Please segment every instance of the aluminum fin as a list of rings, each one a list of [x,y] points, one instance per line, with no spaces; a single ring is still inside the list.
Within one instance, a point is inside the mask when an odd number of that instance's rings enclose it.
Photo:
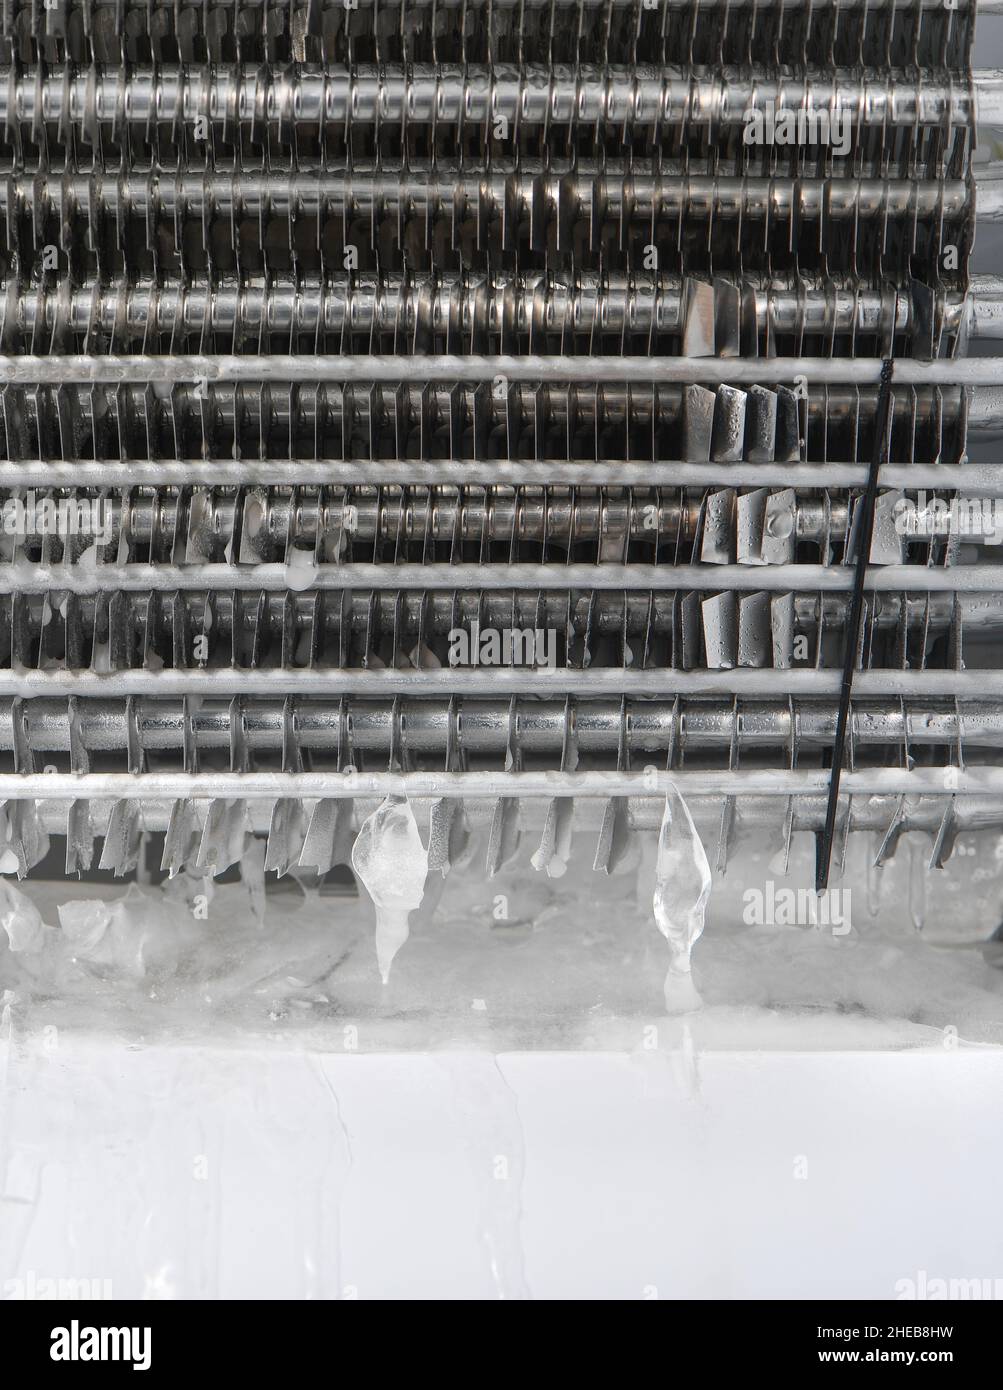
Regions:
[[[350,799],[329,798],[318,800],[314,807],[298,860],[300,867],[313,869],[323,877],[334,865],[351,863],[351,853],[354,841],[353,823],[354,817],[354,802]]]
[[[443,797],[434,801],[430,807],[428,858],[430,872],[438,870],[444,878],[454,863],[462,854],[468,838],[462,804],[459,799]]]
[[[520,839],[520,832],[518,826],[518,802],[516,798],[502,797],[495,804],[489,836],[486,869],[489,877],[493,877],[516,853]]]
[[[715,393],[699,385],[688,385],[685,389],[683,399],[683,457],[686,462],[710,462],[715,410]]]
[[[777,435],[778,396],[776,392],[755,384],[747,391],[746,408],[746,435],[748,442],[746,457],[753,462],[772,462],[775,456]]]
[[[195,851],[201,834],[201,827],[195,804],[186,798],[174,802],[165,838],[161,867],[172,878],[182,871]]]
[[[736,506],[736,559],[738,563],[748,565],[762,565],[766,563],[762,555],[762,547],[765,528],[766,509],[769,492],[764,488],[744,493],[738,496]]]
[[[117,878],[135,870],[138,864],[142,837],[141,807],[138,801],[123,799],[114,804],[108,821],[99,868],[113,872]]]
[[[789,564],[794,562],[796,543],[796,528],[797,498],[794,489],[785,489],[771,493],[766,499],[764,526],[761,549],[762,561],[767,564]]]
[[[531,857],[531,863],[537,871],[545,870],[550,878],[558,878],[566,873],[571,847],[574,803],[572,796],[554,797],[548,805],[544,828],[539,848]]]
[[[88,800],[80,799],[70,803],[67,820],[65,871],[67,875],[86,873],[90,870],[94,855],[94,836],[90,815],[90,806]]]
[[[275,871],[279,877],[284,876],[292,866],[297,864],[304,844],[303,803],[297,798],[282,798],[276,801],[271,814],[265,854],[264,871]]]
[[[715,290],[712,284],[689,277],[683,283],[684,320],[683,325],[683,355],[687,357],[712,357],[715,353]]]
[[[794,594],[790,592],[771,596],[770,605],[770,615],[773,667],[778,670],[789,670],[794,666],[795,602]]]
[[[732,561],[735,524],[736,493],[734,489],[723,489],[707,495],[700,556],[703,563],[726,564]]]
[[[708,669],[731,669],[736,665],[738,650],[738,608],[737,597],[734,591],[728,591],[701,601],[701,610]]]
[[[771,665],[772,643],[770,596],[767,592],[757,592],[752,594],[742,595],[739,601],[738,626],[738,666],[761,668]]]
[[[594,871],[610,875],[622,861],[629,847],[631,836],[631,830],[627,798],[617,797],[606,801],[593,866]]]
[[[242,799],[217,798],[211,802],[203,831],[195,866],[197,872],[217,876],[242,859],[249,826],[246,802]]]
[[[717,390],[715,404],[711,452],[711,460],[717,462],[736,462],[743,460],[745,443],[746,391],[723,384]]]

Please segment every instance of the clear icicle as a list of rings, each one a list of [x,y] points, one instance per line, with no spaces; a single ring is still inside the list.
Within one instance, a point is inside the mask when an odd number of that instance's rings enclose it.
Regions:
[[[877,851],[880,845],[881,836],[876,836],[866,852],[866,901],[869,914],[874,919],[880,914],[883,880],[883,871],[876,861]]]
[[[657,926],[670,944],[670,962],[665,981],[665,1005],[671,1013],[685,1012],[700,1007],[701,1001],[691,976],[691,951],[703,930],[705,911],[712,883],[708,859],[687,807],[681,796],[672,789],[667,796],[658,842],[655,875],[654,913]]]
[[[351,853],[352,867],[364,884],[376,907],[376,947],[379,970],[384,984],[388,982],[391,965],[395,956],[409,935],[409,914],[421,905],[428,868],[428,854],[422,842],[414,815],[407,800],[389,797],[362,825]]]
[[[928,877],[926,860],[914,836],[909,843],[909,868],[908,903],[911,920],[916,932],[922,932],[925,925],[927,910],[927,893]]]

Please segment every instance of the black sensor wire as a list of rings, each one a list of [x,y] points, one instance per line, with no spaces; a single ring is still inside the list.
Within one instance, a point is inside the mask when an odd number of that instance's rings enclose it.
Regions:
[[[880,468],[888,458],[891,419],[893,360],[888,358],[883,360],[875,423],[875,432],[866,488],[860,503],[861,517],[858,532],[854,582],[845,638],[844,660],[833,749],[824,828],[816,839],[815,891],[823,893],[828,884],[853,684],[856,669],[863,614],[865,581],[870,558]]]

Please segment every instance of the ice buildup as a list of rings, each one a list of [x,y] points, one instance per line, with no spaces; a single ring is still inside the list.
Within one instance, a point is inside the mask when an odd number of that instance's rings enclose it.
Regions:
[[[657,926],[670,944],[670,963],[664,986],[666,1007],[672,1014],[699,1008],[702,1002],[691,977],[691,949],[703,931],[706,905],[712,882],[707,856],[686,804],[677,792],[671,789],[667,796],[657,848],[654,900],[654,913]]]
[[[352,867],[365,886],[376,907],[376,947],[379,970],[384,984],[388,983],[392,961],[409,936],[409,914],[421,905],[428,868],[428,854],[422,842],[414,815],[408,801],[389,796],[363,824],[352,850]]]

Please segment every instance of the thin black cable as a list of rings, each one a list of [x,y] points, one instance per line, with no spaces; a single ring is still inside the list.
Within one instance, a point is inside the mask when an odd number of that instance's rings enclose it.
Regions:
[[[853,684],[862,622],[865,579],[869,563],[880,469],[887,460],[891,418],[893,362],[890,358],[883,360],[876,414],[874,442],[865,491],[861,499],[861,523],[858,531],[855,575],[850,608],[844,637],[845,643],[844,658],[824,828],[816,842],[815,890],[820,893],[826,889],[828,882]]]

